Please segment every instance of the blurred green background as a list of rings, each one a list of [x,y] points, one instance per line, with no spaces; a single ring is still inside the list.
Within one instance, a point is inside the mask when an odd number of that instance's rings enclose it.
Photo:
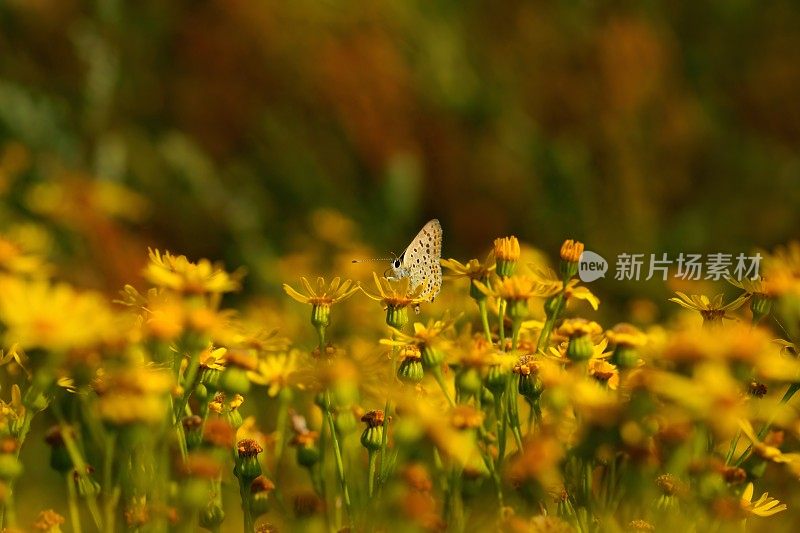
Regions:
[[[744,251],[796,238],[800,210],[800,4],[793,1],[720,0],[705,2],[460,1],[386,0],[367,2],[227,0],[212,1],[6,0],[0,3],[0,192],[0,223],[32,239],[31,222],[49,229],[63,264],[74,264],[73,279],[114,289],[140,272],[146,244],[249,266],[249,284],[276,291],[270,262],[315,241],[314,225],[332,230],[318,209],[333,207],[355,223],[342,239],[363,239],[381,253],[401,250],[425,220],[438,216],[445,229],[445,257],[481,257],[494,237],[512,233],[553,255],[564,237],[579,238],[608,258],[619,252]],[[619,283],[605,290],[624,293],[629,289]]]

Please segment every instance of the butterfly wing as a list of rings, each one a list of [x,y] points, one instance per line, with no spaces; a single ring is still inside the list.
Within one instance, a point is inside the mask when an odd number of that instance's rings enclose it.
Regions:
[[[442,233],[441,225],[436,218],[426,223],[407,248],[403,254],[402,267],[410,278],[409,289],[413,292],[420,284],[425,283],[422,294],[427,295],[428,301],[433,301],[441,288],[442,276],[440,261],[441,257]]]

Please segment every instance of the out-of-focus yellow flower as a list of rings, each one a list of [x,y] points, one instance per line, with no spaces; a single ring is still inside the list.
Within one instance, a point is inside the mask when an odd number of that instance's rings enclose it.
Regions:
[[[770,497],[766,491],[757,501],[752,501],[754,493],[754,486],[752,482],[745,487],[740,499],[740,503],[743,510],[750,515],[762,517],[768,517],[788,509],[786,505],[775,499]]]
[[[300,303],[309,304],[313,306],[330,306],[351,297],[359,288],[358,284],[349,279],[342,281],[340,277],[335,277],[327,287],[324,278],[318,277],[316,281],[316,291],[304,276],[300,278],[307,294],[302,294],[287,284],[283,284],[283,288],[287,295]]]
[[[6,345],[18,344],[20,349],[42,348],[60,352],[87,347],[114,340],[119,334],[119,325],[104,298],[95,292],[78,292],[67,284],[52,284],[44,280],[22,280],[5,276],[0,278],[0,320],[5,326],[3,338]]]
[[[723,295],[719,294],[710,299],[704,295],[688,295],[676,290],[677,297],[670,298],[669,301],[676,303],[686,309],[699,312],[703,318],[705,324],[721,324],[723,319],[732,319],[733,317],[727,313],[737,310],[748,300],[745,294],[726,304],[724,302]]]
[[[753,453],[759,457],[767,461],[778,464],[784,464],[796,475],[800,474],[800,453],[784,453],[779,448],[761,440],[757,437],[751,423],[745,419],[740,419],[739,424],[743,434],[751,441]]]
[[[94,384],[94,389],[98,396],[96,407],[98,416],[107,423],[119,426],[135,424],[156,425],[163,422],[168,411],[169,392],[174,388],[173,376],[165,370],[143,365],[125,368],[115,372],[103,374]]]
[[[789,294],[800,295],[800,241],[794,241],[783,247],[778,247],[773,253],[766,256],[764,261],[763,270],[764,287],[768,294],[779,296]]]
[[[51,509],[41,511],[33,525],[34,530],[46,533],[61,533],[61,524],[65,523],[65,518],[53,510]]]
[[[234,291],[240,289],[240,280],[243,275],[242,271],[229,273],[219,266],[215,266],[208,259],[202,259],[196,263],[190,261],[183,255],[175,256],[167,252],[162,253],[156,249],[149,249],[149,262],[144,271],[145,278],[156,286],[188,294],[217,294]]]
[[[43,258],[35,254],[28,252],[21,244],[7,237],[0,236],[0,271],[6,272],[10,274],[37,277],[45,277],[49,275],[51,270]]]
[[[290,381],[297,371],[298,365],[299,354],[295,349],[284,353],[268,355],[259,359],[258,368],[250,376],[253,382],[268,387],[268,395],[273,398],[284,388],[289,385]]]
[[[559,336],[563,338],[570,338],[584,336],[594,336],[601,333],[602,329],[598,323],[596,322],[581,318],[570,318],[564,320],[561,325],[557,328],[556,333]]]
[[[633,325],[625,323],[620,323],[605,332],[605,336],[612,344],[621,345],[628,347],[642,347],[647,341],[647,335]]]
[[[529,263],[529,267],[533,274],[533,278],[544,288],[541,289],[545,297],[551,296],[563,291],[568,299],[575,299],[587,301],[596,311],[599,308],[600,300],[586,287],[579,284],[580,280],[576,278],[570,279],[567,283],[565,288],[563,281],[551,268]]]
[[[544,298],[551,296],[557,293],[552,287],[538,283],[536,279],[528,276],[512,276],[504,278],[494,278],[488,285],[477,281],[474,282],[477,288],[482,292],[488,296],[492,296],[509,301],[515,301],[528,300],[535,297]]]

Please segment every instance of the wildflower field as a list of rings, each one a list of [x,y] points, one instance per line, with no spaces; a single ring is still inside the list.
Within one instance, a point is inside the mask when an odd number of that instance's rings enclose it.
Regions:
[[[603,2],[392,0],[362,2],[301,0],[0,0],[0,532],[320,532],[795,533],[800,525],[800,2],[789,0]]]
[[[372,266],[348,262],[352,249],[337,250],[334,261],[352,277],[343,280],[335,266],[318,278],[295,276],[283,285],[284,296],[228,308],[227,295],[240,289],[244,274],[208,261],[150,249],[142,287],[124,286],[115,300],[63,282],[46,259],[10,236],[1,239],[0,314],[3,335],[0,464],[0,510],[6,531],[25,530],[17,509],[37,507],[43,478],[57,489],[53,509],[43,509],[31,527],[43,531],[240,531],[653,531],[681,527],[694,531],[789,530],[800,472],[800,417],[792,400],[800,385],[796,340],[800,329],[800,246],[795,243],[766,255],[762,278],[731,282],[741,289],[735,300],[679,293],[672,300],[689,311],[686,318],[670,325],[599,324],[594,318],[601,302],[576,276],[584,244],[567,239],[550,269],[546,254],[536,254],[512,236],[497,238],[486,258],[441,260],[445,273],[443,287],[370,272]]]

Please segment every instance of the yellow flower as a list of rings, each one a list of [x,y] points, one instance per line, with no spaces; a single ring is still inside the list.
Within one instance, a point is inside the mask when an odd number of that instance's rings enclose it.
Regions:
[[[483,280],[487,277],[489,273],[495,270],[496,266],[494,255],[491,251],[482,263],[477,259],[471,259],[465,264],[453,259],[442,260],[441,265],[452,272],[445,276],[452,279],[464,278],[472,280]]]
[[[277,354],[272,354],[259,359],[257,370],[249,374],[251,381],[257,384],[268,386],[268,395],[273,398],[284,388],[289,384],[291,379],[297,371],[299,354],[295,349],[288,352]]]
[[[570,239],[564,241],[560,250],[560,257],[563,261],[571,263],[577,263],[584,250],[584,243]]]
[[[515,236],[510,236],[508,237],[498,238],[494,240],[493,253],[497,261],[517,261],[521,255],[520,246],[518,240]]]
[[[563,282],[552,269],[534,264],[528,264],[529,267],[533,273],[533,278],[543,287],[542,291],[546,297],[557,294],[563,290],[566,298],[573,298],[586,301],[597,311],[600,301],[589,289],[584,286],[579,285],[580,280],[575,278],[569,280],[564,288]]]
[[[780,296],[789,293],[800,294],[800,242],[794,241],[783,247],[778,247],[773,254],[767,256],[764,261],[763,276],[765,280],[765,285],[768,293]]]
[[[536,297],[545,298],[556,294],[551,286],[539,283],[537,279],[527,276],[512,276],[503,278],[495,277],[488,285],[477,281],[474,282],[476,286],[482,293],[509,301],[514,301],[527,300]]]
[[[521,253],[519,242],[515,236],[501,238],[495,239],[494,244],[493,252],[496,262],[496,272],[499,277],[504,278],[513,274],[516,268],[516,264],[520,257]]]
[[[65,518],[53,510],[51,509],[40,512],[35,523],[33,525],[33,530],[49,533],[59,533],[62,531],[60,526],[65,522]]]
[[[776,499],[769,497],[768,493],[762,494],[760,498],[754,502],[752,500],[754,493],[754,487],[752,482],[746,486],[741,496],[740,501],[742,509],[747,513],[754,516],[765,517],[771,516],[787,509],[786,504],[782,504]]]
[[[626,347],[640,347],[647,343],[647,335],[633,325],[625,323],[620,323],[605,332],[605,336],[612,344],[625,346]]]
[[[162,253],[155,249],[149,249],[149,262],[144,271],[145,278],[152,283],[157,286],[188,294],[217,294],[234,291],[240,289],[240,280],[243,274],[241,271],[230,274],[218,266],[214,265],[205,258],[196,263],[191,262],[183,255],[175,256],[167,252]]]
[[[403,308],[409,305],[416,305],[428,301],[427,295],[421,294],[425,284],[419,284],[415,291],[409,292],[408,287],[410,282],[410,278],[404,278],[396,282],[391,282],[385,278],[379,278],[377,274],[373,272],[373,276],[377,292],[372,293],[361,287],[361,290],[371,299],[382,302],[384,306],[395,308]]]
[[[0,270],[11,274],[38,277],[46,277],[50,272],[50,266],[46,264],[43,258],[31,253],[24,248],[23,243],[20,243],[7,237],[0,236]]]
[[[744,435],[751,441],[753,453],[765,460],[777,464],[784,464],[795,474],[800,473],[800,453],[784,453],[777,447],[759,440],[750,422],[745,419],[740,419],[739,425]]]
[[[728,312],[736,310],[744,304],[747,300],[748,296],[744,295],[727,304],[724,304],[723,295],[719,294],[710,299],[704,295],[687,295],[676,290],[677,297],[670,298],[669,301],[673,302],[687,309],[697,311],[702,315],[705,324],[720,324],[724,318],[730,319],[734,318]]]
[[[557,328],[556,333],[559,336],[563,338],[570,338],[586,336],[593,336],[601,333],[602,329],[598,323],[581,318],[570,318],[564,320],[561,325]]]
[[[324,278],[318,277],[316,281],[316,291],[304,276],[300,278],[307,294],[302,294],[287,284],[283,284],[283,288],[287,295],[301,303],[321,306],[325,305],[329,306],[344,300],[348,298],[358,291],[360,285],[348,279],[342,282],[340,277],[335,277],[327,287]]]
[[[67,284],[51,284],[44,280],[23,280],[3,276],[0,280],[0,322],[6,326],[2,336],[6,345],[18,344],[20,349],[42,348],[57,351],[83,348],[111,341],[119,334],[119,324],[103,297],[93,292],[78,292]]]
[[[726,277],[726,280],[732,285],[745,291],[749,295],[759,295],[766,296],[770,295],[771,289],[770,285],[762,278],[752,279],[746,278],[739,280],[732,277]]]

